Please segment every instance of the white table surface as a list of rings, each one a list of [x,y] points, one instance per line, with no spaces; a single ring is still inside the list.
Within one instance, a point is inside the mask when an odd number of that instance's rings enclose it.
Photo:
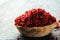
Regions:
[[[17,29],[14,25],[14,20],[17,16],[21,15],[24,11],[34,8],[42,8],[48,11],[57,18],[58,21],[60,18],[60,1],[58,0],[37,0],[39,1],[35,0],[3,0],[1,1],[0,2],[0,40],[8,40],[13,39],[11,40],[16,40],[16,39],[20,34]],[[57,31],[52,33],[56,33],[53,35],[58,35],[59,37],[60,33],[60,30]]]

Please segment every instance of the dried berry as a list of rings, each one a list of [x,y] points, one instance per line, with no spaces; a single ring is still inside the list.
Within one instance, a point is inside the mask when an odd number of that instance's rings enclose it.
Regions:
[[[33,9],[25,12],[25,14],[23,14],[23,15],[16,18],[15,21],[15,25],[21,26],[24,27],[38,27],[47,25],[51,24],[56,21],[56,18],[50,14],[48,13],[50,12],[47,12],[43,9],[39,8],[37,9]]]

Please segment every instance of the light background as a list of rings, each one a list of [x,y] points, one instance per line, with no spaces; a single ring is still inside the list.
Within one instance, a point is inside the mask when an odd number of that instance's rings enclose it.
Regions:
[[[60,0],[0,0],[0,40],[8,40],[13,39],[11,40],[16,40],[16,39],[19,35],[20,34],[14,25],[14,19],[18,16],[24,13],[24,11],[34,8],[42,8],[49,12],[57,18],[58,21],[60,18]],[[58,38],[60,38],[59,34],[60,36],[60,30],[57,31],[52,33],[54,33],[55,36],[56,34]]]

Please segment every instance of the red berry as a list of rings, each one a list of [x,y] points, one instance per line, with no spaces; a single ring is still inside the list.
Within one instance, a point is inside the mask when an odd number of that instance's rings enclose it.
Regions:
[[[38,27],[39,25],[39,27],[42,26],[48,25],[51,24],[56,21],[56,18],[54,16],[50,16],[52,15],[48,13],[50,12],[47,12],[43,9],[39,8],[37,9],[33,9],[25,12],[25,14],[23,14],[23,15],[16,18],[15,21],[15,25],[21,26],[24,27],[36,27],[34,26]]]

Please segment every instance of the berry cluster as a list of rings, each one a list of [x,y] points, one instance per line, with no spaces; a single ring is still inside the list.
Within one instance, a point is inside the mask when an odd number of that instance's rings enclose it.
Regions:
[[[15,19],[15,25],[16,25],[24,27],[37,27],[49,25],[56,21],[56,19],[53,15],[52,17],[51,14],[50,15],[48,11],[47,13],[44,9],[38,8],[39,9],[34,9],[24,12],[26,13],[20,16]]]

